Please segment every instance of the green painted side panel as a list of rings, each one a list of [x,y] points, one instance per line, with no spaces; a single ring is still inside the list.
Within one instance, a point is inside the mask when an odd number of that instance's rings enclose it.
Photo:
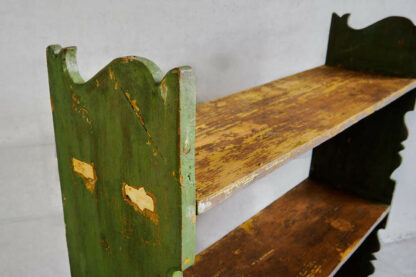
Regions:
[[[409,77],[416,77],[416,28],[410,20],[403,17],[389,17],[379,21],[365,28],[357,30],[348,26],[348,20],[349,14],[346,14],[341,17],[334,13],[332,19],[329,37],[326,64],[333,66],[339,66],[350,69],[366,71],[394,76]]]
[[[416,98],[416,90],[412,90],[392,103],[359,122],[333,138],[320,145],[313,150],[310,173],[310,178],[325,182],[341,190],[353,193],[367,199],[387,204],[391,203],[395,186],[395,181],[391,179],[391,175],[401,162],[400,152],[403,148],[402,143],[407,137],[407,130],[404,120],[406,112],[413,110]],[[333,13],[329,37],[326,61],[326,65],[339,66],[344,68],[394,76],[416,78],[416,28],[410,20],[402,17],[389,17],[379,21],[365,28],[357,30],[348,26],[349,13],[341,17]],[[371,262],[374,258],[373,253],[379,250],[379,244],[377,236],[378,229],[384,228],[385,222],[379,225],[341,268],[335,276],[368,276],[374,272],[374,267]]]
[[[125,57],[114,60],[88,81],[84,82],[78,72],[75,59],[76,49],[50,45],[47,49],[47,57],[52,108],[67,239],[72,276],[171,276],[176,271],[184,270],[194,262],[195,248],[195,188],[194,155],[195,131],[195,83],[192,71],[189,67],[174,68],[164,76],[157,66],[146,59],[135,57]]]

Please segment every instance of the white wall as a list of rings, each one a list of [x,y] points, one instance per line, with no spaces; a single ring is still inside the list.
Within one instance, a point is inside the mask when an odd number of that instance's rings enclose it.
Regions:
[[[136,0],[122,1],[50,0],[28,1],[2,0],[0,6],[0,86],[0,158],[0,261],[9,260],[0,264],[13,271],[19,265],[18,277],[54,259],[54,265],[66,262],[61,203],[54,150],[45,55],[45,47],[50,44],[78,45],[78,62],[81,73],[87,80],[114,58],[127,55],[139,55],[153,60],[165,71],[180,65],[191,65],[197,77],[198,101],[203,102],[316,66],[324,63],[331,13],[352,13],[350,25],[358,29],[390,15],[401,15],[416,21],[416,1],[362,1],[345,1],[323,0],[318,1],[282,0],[275,1],[261,0],[198,0],[152,1]],[[307,175],[310,157],[306,154],[245,190],[226,203],[198,218],[198,250],[202,249],[242,222]],[[415,169],[416,157],[416,113],[408,113],[407,118],[410,135],[403,153],[403,165],[393,175],[398,182],[389,225],[381,238],[390,241],[416,235]],[[68,267],[49,269],[55,273],[68,274]],[[52,223],[57,232],[52,237],[45,235]],[[256,192],[255,187],[269,192],[267,197]],[[242,203],[250,198],[253,204],[248,207]],[[37,255],[39,248],[47,250]]]

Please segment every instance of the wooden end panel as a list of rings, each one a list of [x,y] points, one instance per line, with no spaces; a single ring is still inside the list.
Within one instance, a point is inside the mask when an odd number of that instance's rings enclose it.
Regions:
[[[339,66],[345,68],[389,75],[390,76],[407,77],[416,78],[416,28],[412,21],[403,17],[394,16],[385,18],[362,29],[355,29],[349,26],[348,22],[349,14],[346,14],[341,17],[334,13],[332,17],[328,45],[327,55],[325,64],[333,66]]]
[[[280,166],[289,160],[311,149],[341,132],[355,123],[395,100],[416,86],[416,80],[376,75],[327,66],[322,66],[251,89],[209,102],[197,105],[197,118],[195,152],[196,195],[198,213],[203,213],[225,199],[257,178]]]
[[[388,206],[374,203],[333,189],[308,179],[303,182],[275,202],[231,232],[222,239],[198,255],[195,264],[183,273],[187,277],[196,276],[200,277],[210,276],[328,276],[341,265],[358,247],[375,226],[384,218],[388,211]]]
[[[195,254],[195,202],[194,169],[195,85],[191,69],[187,67],[174,68],[164,76],[155,64],[143,58],[130,56],[116,59],[106,66],[88,81],[82,80],[76,65],[76,47],[65,48],[55,45],[47,48],[47,56],[50,90],[57,153],[69,257],[72,276],[166,276],[185,269],[192,264]]]

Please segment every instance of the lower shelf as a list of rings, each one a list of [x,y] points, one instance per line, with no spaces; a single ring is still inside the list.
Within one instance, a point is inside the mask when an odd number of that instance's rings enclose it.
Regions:
[[[278,276],[328,276],[336,271],[358,247],[371,231],[388,213],[388,206],[370,202],[328,187],[315,181],[307,179],[253,217],[228,234],[223,238],[197,256],[195,264],[184,272],[184,276]]]

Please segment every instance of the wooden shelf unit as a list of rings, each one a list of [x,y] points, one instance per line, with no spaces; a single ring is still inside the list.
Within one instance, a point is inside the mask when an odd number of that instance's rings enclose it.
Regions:
[[[196,144],[195,156],[197,213],[203,213],[222,201],[257,178],[282,165],[286,162],[328,140],[365,117],[382,108],[416,87],[416,79],[391,77],[360,72],[325,65],[241,92],[212,101],[197,105]]]
[[[82,79],[76,66],[76,48],[54,45],[47,47],[47,56],[51,102],[71,273],[75,276],[224,276],[367,276],[374,271],[371,261],[379,247],[377,232],[386,222],[395,184],[390,175],[401,163],[402,141],[408,137],[403,115],[414,108],[416,96],[416,27],[407,18],[389,17],[358,31],[348,26],[348,14],[341,17],[333,13],[325,65],[212,101],[196,105],[196,89],[194,76],[190,67],[177,67],[165,74],[152,62],[143,58],[131,56],[115,59],[87,82]],[[195,255],[195,240],[196,216],[207,211],[253,181],[308,150],[312,150],[310,177],[198,255]]]
[[[360,245],[371,232],[385,217],[388,211],[388,206],[371,202],[342,192],[320,183],[307,179],[253,217],[241,225],[201,253],[197,255],[195,264],[183,273],[188,277],[223,276],[273,276],[302,276],[329,276],[337,270]]]

